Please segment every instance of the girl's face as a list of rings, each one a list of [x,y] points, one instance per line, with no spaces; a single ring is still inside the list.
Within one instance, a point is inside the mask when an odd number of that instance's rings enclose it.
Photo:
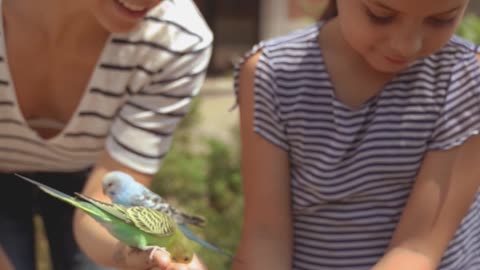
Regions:
[[[107,31],[117,33],[126,32],[130,31],[141,21],[148,11],[157,5],[157,4],[163,0],[87,0],[90,2],[89,6],[92,10],[92,12],[99,22]]]
[[[358,53],[377,71],[388,73],[395,73],[404,69],[414,61],[432,54],[444,46],[454,33],[465,11],[469,0],[342,0],[338,0],[338,19],[343,36],[353,49]]]

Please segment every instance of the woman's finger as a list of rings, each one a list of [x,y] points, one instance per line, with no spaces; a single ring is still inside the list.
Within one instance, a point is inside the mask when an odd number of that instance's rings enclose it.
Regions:
[[[170,256],[168,253],[168,252],[161,250],[156,250],[154,254],[152,260],[155,266],[161,267],[160,268],[161,270],[166,269],[168,268],[171,263]]]
[[[199,258],[195,255],[191,263],[187,264],[175,263],[171,263],[168,269],[166,270],[206,270],[206,267],[200,262]]]
[[[117,262],[119,262],[123,265],[122,269],[137,270],[149,270],[157,268],[159,270],[166,270],[170,264],[170,260],[168,252],[160,249],[155,251],[151,258],[151,250],[144,251],[136,249],[133,249],[123,245],[122,247],[117,250],[116,255]]]
[[[154,252],[152,257],[150,258],[151,250],[144,251],[130,248],[122,245],[121,252],[122,256],[124,257],[122,261],[124,261],[126,267],[121,269],[138,270],[202,270],[206,269],[202,264],[198,257],[195,255],[191,263],[187,264],[177,263],[173,263],[168,252],[162,249],[158,249]]]
[[[126,262],[127,260],[127,265],[133,269],[148,269],[154,266],[156,266],[154,262],[154,261],[149,259],[149,253],[148,253],[144,251],[130,251],[127,255]]]

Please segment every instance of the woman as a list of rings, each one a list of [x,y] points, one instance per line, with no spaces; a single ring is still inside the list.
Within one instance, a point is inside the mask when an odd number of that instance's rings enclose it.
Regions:
[[[1,177],[0,242],[10,262],[17,269],[34,269],[32,212],[40,213],[44,219],[55,269],[95,269],[91,260],[100,265],[124,269],[148,269],[155,267],[162,269],[185,269],[180,265],[168,264],[168,258],[157,251],[153,261],[148,261],[148,252],[135,252],[119,243],[99,225],[84,214],[77,212],[73,221],[73,209],[40,193],[33,188],[15,179],[10,173],[15,172],[23,173],[70,194],[76,191],[105,201],[100,182],[104,174],[112,170],[121,170],[129,173],[142,183],[148,185],[167,151],[177,123],[187,113],[190,102],[202,85],[211,50],[212,35],[192,0],[94,0],[76,1],[54,0],[37,1],[29,0],[1,0],[2,22],[0,33],[0,164]],[[199,269],[200,263],[196,259],[189,267]]]

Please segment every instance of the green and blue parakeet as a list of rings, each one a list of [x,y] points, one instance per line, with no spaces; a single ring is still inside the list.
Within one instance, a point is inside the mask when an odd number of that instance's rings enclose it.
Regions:
[[[104,176],[102,185],[104,194],[111,198],[113,203],[129,206],[139,206],[146,207],[157,210],[168,215],[173,218],[182,232],[188,238],[211,250],[230,257],[231,255],[219,248],[209,243],[195,235],[186,225],[189,224],[200,226],[205,222],[203,218],[186,214],[179,211],[174,208],[160,196],[138,182],[129,175],[119,171],[113,171],[108,173]]]
[[[104,226],[110,234],[123,243],[133,248],[146,251],[151,249],[150,258],[151,260],[155,250],[161,249],[165,249],[170,255],[173,261],[186,264],[190,263],[193,258],[194,252],[189,241],[178,227],[174,220],[166,214],[153,209],[139,206],[126,206],[102,202],[76,192],[76,198],[29,178],[16,174],[19,177],[35,185],[43,191],[52,196],[80,209]]]

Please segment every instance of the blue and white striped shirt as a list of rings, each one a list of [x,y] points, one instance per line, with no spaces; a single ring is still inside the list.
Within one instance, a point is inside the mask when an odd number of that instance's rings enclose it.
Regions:
[[[384,253],[402,212],[425,153],[431,150],[445,150],[460,144],[480,129],[480,70],[475,58],[476,46],[457,37],[452,38],[445,47],[436,53],[415,63],[392,80],[377,94],[357,109],[351,109],[337,99],[318,44],[319,24],[283,37],[260,43],[246,57],[260,50],[262,54],[257,65],[255,80],[254,130],[275,145],[288,152],[291,166],[291,184],[294,233],[293,269],[304,270],[335,269],[370,269]],[[480,269],[480,197],[478,197],[462,223],[444,256],[440,270],[471,270]],[[238,77],[239,63],[236,70],[236,87],[238,91]]]

